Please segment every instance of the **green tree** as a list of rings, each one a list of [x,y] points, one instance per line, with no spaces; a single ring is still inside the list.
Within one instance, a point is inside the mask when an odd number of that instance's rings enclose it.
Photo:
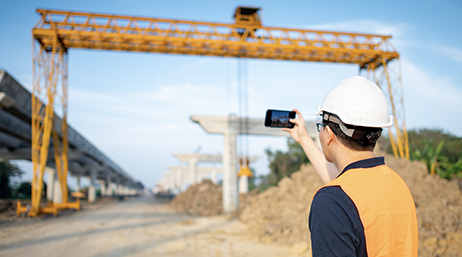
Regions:
[[[7,162],[0,162],[0,198],[8,198],[12,197],[13,193],[12,191],[11,180],[14,176],[20,178],[23,174],[24,172],[16,165],[9,163],[11,162],[5,161]]]
[[[301,165],[309,162],[309,161],[302,147],[290,137],[287,142],[288,148],[287,152],[280,151],[272,152],[269,148],[265,150],[270,164],[269,163],[270,172],[262,182],[265,182],[267,186],[274,186],[284,177],[289,176],[293,173],[299,170]]]
[[[17,190],[17,193],[20,198],[24,198],[31,197],[31,182],[22,182],[19,186]]]

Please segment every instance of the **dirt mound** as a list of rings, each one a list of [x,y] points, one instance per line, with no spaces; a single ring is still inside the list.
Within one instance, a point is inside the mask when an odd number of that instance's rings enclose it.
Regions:
[[[391,156],[386,156],[386,163],[401,176],[408,186],[413,196],[416,206],[417,215],[419,230],[419,256],[458,256],[462,249],[462,194],[457,181],[448,181],[435,176],[429,175],[426,167],[423,163],[415,161],[413,162],[401,159],[397,159]]]
[[[190,214],[195,215],[209,216],[223,214],[222,195],[222,187],[214,184],[211,180],[206,179],[200,183],[189,187],[186,191],[178,195],[174,198],[170,204],[177,212]]]
[[[401,176],[408,186],[414,198],[416,205],[419,230],[419,256],[457,256],[462,250],[462,194],[456,181],[447,181],[435,176],[430,176],[425,165],[419,162],[413,162],[396,158],[386,155],[386,163]],[[307,228],[307,216],[313,195],[322,184],[311,165],[301,166],[301,170],[280,181],[277,187],[270,188],[264,192],[250,199],[240,216],[240,220],[250,226],[249,230],[263,242],[274,242],[291,245],[304,241],[309,242],[309,232]]]
[[[271,243],[272,242],[291,245],[301,242],[310,242],[307,224],[307,217],[312,197],[318,188],[322,186],[322,182],[316,174],[314,168],[310,165],[302,165],[301,170],[292,174],[291,178],[286,177],[279,182],[277,187],[272,187],[249,200],[247,205],[242,212],[239,220],[249,225],[249,230],[263,242]]]

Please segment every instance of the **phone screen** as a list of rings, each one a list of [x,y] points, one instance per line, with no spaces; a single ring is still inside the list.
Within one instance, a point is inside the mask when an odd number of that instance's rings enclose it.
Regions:
[[[290,122],[289,123],[289,119],[294,119],[296,114],[296,113],[292,111],[276,110],[267,110],[265,121],[265,126],[270,127],[280,127],[293,128],[294,124]]]

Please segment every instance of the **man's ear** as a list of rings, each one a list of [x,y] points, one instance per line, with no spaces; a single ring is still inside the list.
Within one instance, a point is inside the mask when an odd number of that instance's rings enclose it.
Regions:
[[[333,132],[330,126],[326,126],[327,132],[329,132],[325,134],[327,134],[327,142],[326,140],[327,145],[329,145],[333,142],[336,137],[336,136]]]

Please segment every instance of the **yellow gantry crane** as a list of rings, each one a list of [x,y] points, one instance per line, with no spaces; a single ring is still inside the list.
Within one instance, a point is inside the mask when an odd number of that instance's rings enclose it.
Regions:
[[[31,216],[35,216],[39,211],[43,175],[47,160],[50,138],[53,138],[55,161],[63,188],[63,199],[67,199],[67,133],[67,51],[71,48],[177,54],[297,61],[342,63],[359,65],[360,72],[377,83],[388,97],[395,120],[395,127],[389,133],[394,155],[409,158],[408,142],[405,121],[401,74],[399,63],[399,55],[390,42],[391,36],[367,34],[271,27],[263,26],[259,13],[261,8],[238,7],[235,11],[233,24],[192,21],[66,11],[36,9],[41,17],[32,31],[34,48],[33,57],[32,136],[33,140],[32,149],[33,174]],[[62,119],[62,134],[58,135],[54,128],[53,115],[56,95],[59,95]]]

